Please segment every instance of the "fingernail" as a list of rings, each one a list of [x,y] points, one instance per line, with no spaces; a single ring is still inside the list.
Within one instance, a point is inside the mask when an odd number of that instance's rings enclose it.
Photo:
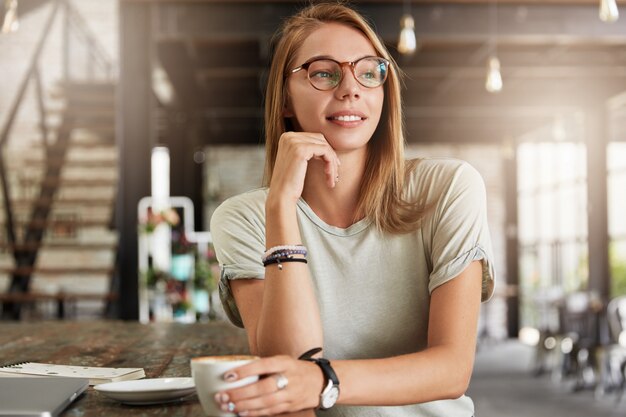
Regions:
[[[229,401],[229,398],[228,394],[224,393],[217,393],[214,398],[217,403],[225,403]]]
[[[228,373],[224,374],[224,380],[228,382],[230,382],[235,381],[237,377],[236,373],[232,372],[226,372]]]

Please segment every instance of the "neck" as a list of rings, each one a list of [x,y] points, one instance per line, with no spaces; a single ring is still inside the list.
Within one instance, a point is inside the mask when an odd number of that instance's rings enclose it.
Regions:
[[[361,152],[355,152],[338,155],[341,162],[339,169],[339,179],[334,188],[329,188],[326,181],[323,162],[318,160],[309,161],[302,197],[316,214],[326,223],[333,226],[344,228],[348,227],[356,221],[356,213],[361,183],[365,167],[366,155],[366,149]]]

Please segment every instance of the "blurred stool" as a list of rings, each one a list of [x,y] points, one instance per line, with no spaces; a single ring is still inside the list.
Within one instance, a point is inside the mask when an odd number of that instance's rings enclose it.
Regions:
[[[559,287],[549,287],[537,291],[533,297],[533,302],[537,315],[537,321],[538,339],[535,345],[535,350],[533,366],[533,371],[534,375],[539,376],[554,369],[558,360],[558,348],[560,337],[559,306],[563,303],[564,295],[563,290]]]
[[[570,386],[573,391],[595,387],[597,374],[597,354],[600,348],[599,337],[599,330],[600,314],[602,310],[602,304],[598,296],[594,292],[578,291],[567,295],[560,309],[561,334],[560,347],[562,356],[561,361],[559,379]]]
[[[611,300],[608,305],[606,315],[609,329],[610,343],[603,348],[599,359],[600,367],[599,379],[595,393],[597,398],[602,398],[608,395],[615,395],[617,402],[620,402],[624,394],[626,387],[626,377],[625,373],[626,363],[626,296],[619,296]]]

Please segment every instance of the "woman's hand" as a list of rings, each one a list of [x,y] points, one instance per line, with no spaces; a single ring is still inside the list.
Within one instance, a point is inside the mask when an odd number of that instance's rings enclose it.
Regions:
[[[274,168],[270,184],[270,192],[278,192],[280,196],[295,202],[299,199],[303,191],[304,181],[307,171],[309,161],[318,160],[323,163],[325,179],[328,186],[333,189],[338,178],[339,167],[340,163],[336,153],[321,133],[296,132],[286,132],[281,135]]]
[[[240,388],[220,392],[215,395],[215,400],[224,411],[234,412],[241,416],[263,416],[294,412],[317,407],[319,403],[319,396],[323,388],[324,378],[320,368],[314,363],[295,359],[285,355],[263,358],[227,372],[224,376],[225,380],[231,382],[250,376],[259,375],[261,379],[257,382]]]

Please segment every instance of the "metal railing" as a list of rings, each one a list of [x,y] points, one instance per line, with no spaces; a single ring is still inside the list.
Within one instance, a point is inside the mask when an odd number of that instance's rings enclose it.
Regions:
[[[27,89],[31,82],[34,82],[38,114],[38,125],[47,157],[49,157],[52,146],[50,138],[50,130],[47,123],[48,113],[46,109],[40,67],[40,61],[55,22],[61,21],[63,26],[63,36],[61,54],[63,81],[66,85],[73,80],[76,75],[71,70],[78,67],[73,63],[78,58],[76,54],[82,46],[85,53],[85,80],[94,81],[99,72],[102,81],[111,81],[114,74],[112,61],[87,25],[84,19],[69,0],[51,0],[51,10],[44,27],[11,106],[5,123],[0,132],[0,182],[2,187],[7,245],[15,260],[16,267],[33,266],[37,257],[37,250],[31,251],[20,250],[17,245],[16,224],[11,198],[10,182],[5,161],[7,145],[11,140],[11,134],[18,113],[25,100]],[[28,290],[30,277],[14,275],[8,292],[24,292]],[[32,233],[27,229],[23,243],[40,243],[44,231]],[[38,209],[31,214],[31,221],[44,220],[49,216],[50,209],[42,210]],[[58,139],[64,129],[67,137],[67,127],[64,123],[59,129]],[[49,189],[44,192],[52,197],[57,189]],[[5,303],[4,314],[8,312]],[[50,167],[46,170],[50,173]]]

